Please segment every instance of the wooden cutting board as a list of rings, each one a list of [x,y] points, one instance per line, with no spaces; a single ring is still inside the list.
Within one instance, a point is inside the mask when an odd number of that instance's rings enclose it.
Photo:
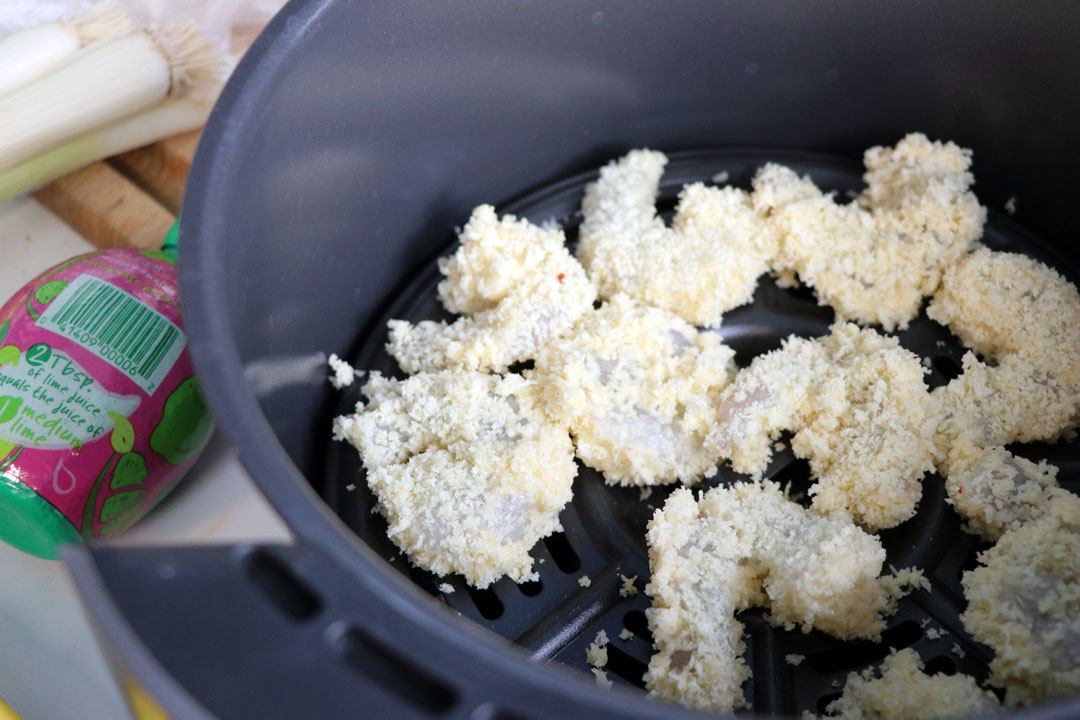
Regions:
[[[60,178],[34,193],[36,199],[98,248],[132,247],[145,249],[159,247],[180,212],[186,180],[199,141],[200,130],[181,135],[98,162]]]
[[[132,247],[145,249],[158,248],[179,215],[188,174],[202,131],[192,131],[91,165],[56,180],[32,194],[39,202],[99,248]],[[262,25],[240,25],[232,29],[230,50],[238,60],[250,46],[262,30]]]

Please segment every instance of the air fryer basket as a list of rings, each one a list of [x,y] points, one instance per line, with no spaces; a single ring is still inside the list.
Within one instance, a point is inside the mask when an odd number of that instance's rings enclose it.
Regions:
[[[437,318],[435,257],[453,250],[453,230],[480,201],[538,220],[559,219],[572,231],[583,186],[597,166],[634,146],[650,146],[670,152],[660,209],[669,211],[680,184],[725,171],[742,185],[765,159],[786,162],[830,189],[858,188],[860,151],[916,129],[975,149],[976,192],[990,209],[1017,197],[1016,222],[992,210],[985,242],[1045,259],[1076,282],[1080,249],[1071,234],[1080,115],[1080,50],[1073,40],[1080,7],[1055,3],[866,3],[578,2],[441,4],[386,1],[293,0],[245,58],[211,118],[193,171],[182,226],[181,274],[190,342],[213,409],[252,475],[298,536],[294,546],[117,550],[100,547],[68,556],[92,611],[124,662],[181,717],[401,717],[534,718],[563,716],[690,717],[683,709],[643,700],[633,689],[598,690],[580,668],[596,631],[634,633],[609,645],[609,675],[622,686],[638,684],[650,651],[643,595],[619,597],[620,574],[647,580],[643,525],[668,492],[659,489],[646,501],[583,470],[563,519],[565,532],[536,545],[541,581],[519,587],[505,580],[481,592],[452,579],[456,592],[442,595],[432,577],[409,567],[385,538],[353,450],[328,442],[330,419],[356,400],[358,389],[339,398],[325,381],[324,354],[335,351],[366,368],[395,369],[381,350],[386,317]],[[889,623],[882,646],[776,631],[756,611],[746,612],[753,711],[776,714],[818,709],[838,693],[846,673],[882,658],[889,647],[915,647],[933,670],[985,676],[989,652],[962,633],[959,577],[979,548],[942,501],[942,480],[930,476],[917,517],[882,536],[892,565],[925,567],[935,592],[910,595]],[[751,305],[726,315],[723,331],[742,364],[790,333],[821,335],[832,317],[807,291],[781,289],[765,279]],[[946,330],[921,317],[900,340],[932,363],[932,385],[957,373],[961,348]],[[1019,454],[1058,463],[1064,486],[1079,490],[1076,444],[1017,447]],[[769,476],[805,488],[809,470],[786,451],[775,458]],[[1064,718],[1080,715],[1080,700],[1066,700],[1025,715]],[[808,657],[798,668],[784,662],[788,652]],[[726,467],[709,485],[737,479]]]

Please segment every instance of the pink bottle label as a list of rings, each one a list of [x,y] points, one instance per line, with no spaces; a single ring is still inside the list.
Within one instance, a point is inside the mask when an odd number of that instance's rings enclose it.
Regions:
[[[78,257],[36,278],[0,308],[0,474],[27,485],[58,509],[86,537],[104,537],[123,531],[152,508],[191,466],[213,429],[190,359],[181,323],[175,267],[154,253],[118,250]]]

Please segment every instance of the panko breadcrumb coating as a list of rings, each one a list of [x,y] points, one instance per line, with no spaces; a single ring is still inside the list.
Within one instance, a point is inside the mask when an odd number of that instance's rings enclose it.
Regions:
[[[843,513],[870,529],[893,527],[912,516],[922,493],[921,476],[933,467],[933,408],[918,357],[901,347],[896,339],[848,323],[834,325],[830,335],[815,341],[788,337],[781,349],[756,358],[721,394],[716,426],[707,438],[722,455],[731,458],[735,469],[760,478],[772,454],[772,442],[783,429],[795,431],[791,446],[796,455],[808,459],[817,482],[810,488],[816,512]]]
[[[901,347],[897,339],[842,323],[820,341],[843,382],[820,382],[813,396],[813,412],[791,440],[794,454],[808,459],[816,482],[810,489],[814,510],[821,513],[846,513],[858,523],[873,530],[896,526],[911,517],[922,494],[921,476],[933,469],[933,406],[918,356]]]
[[[930,318],[947,326],[969,347],[997,364],[993,366],[978,362],[972,355],[964,358],[964,373],[938,392],[941,398],[945,423],[940,431],[946,442],[960,439],[986,447],[1010,442],[1053,439],[1080,422],[1080,295],[1074,286],[1049,267],[1022,255],[980,249],[966,256],[945,272],[941,288],[926,310]]]
[[[519,375],[496,376],[462,371],[421,373],[400,382],[374,373],[362,390],[370,402],[358,405],[356,414],[335,420],[335,437],[348,440],[358,449],[366,467],[368,483],[377,499],[377,507],[389,523],[388,535],[414,564],[438,574],[461,573],[470,584],[484,588],[505,574],[519,583],[536,579],[529,551],[538,540],[561,529],[558,514],[569,501],[576,471],[571,440],[564,427],[551,423],[537,406],[533,387]]]
[[[671,312],[696,325],[713,328],[720,327],[722,313],[750,301],[760,278],[777,249],[774,236],[762,231],[762,224],[745,191],[729,187],[715,188],[696,183],[684,186],[672,227],[668,228],[657,214],[655,204],[660,179],[668,158],[660,151],[636,150],[602,168],[599,179],[588,187],[582,204],[583,218],[577,255],[605,300],[619,292]]]
[[[741,685],[751,674],[744,660],[743,625],[734,618],[735,612],[763,600],[756,568],[739,563],[750,554],[750,540],[740,537],[735,527],[712,522],[687,489],[677,489],[651,519],[647,533],[651,574],[646,590],[653,604],[646,612],[656,648],[644,678],[651,695],[704,710],[729,712],[745,704]]]
[[[842,204],[788,168],[769,163],[755,176],[753,203],[760,213],[767,213],[781,246],[773,265],[782,275],[797,271],[800,281],[814,288],[821,303],[833,306],[839,318],[883,325],[886,330],[905,327],[918,314],[923,298],[937,290],[943,270],[961,256],[981,234],[986,213],[972,192],[971,153],[951,143],[931,142],[922,134],[910,134],[893,148],[873,147],[864,154],[867,187],[854,203]]]
[[[1042,516],[1005,532],[993,547],[978,556],[982,566],[964,574],[962,581],[968,606],[961,619],[973,638],[991,647],[996,654],[990,665],[992,683],[1006,689],[1006,703],[1011,706],[1028,704],[1080,691],[1080,498],[1066,491],[1053,497]]]
[[[741,683],[750,675],[742,657],[742,625],[735,620],[734,612],[757,604],[770,607],[769,622],[786,628],[817,629],[841,638],[880,637],[885,614],[895,611],[898,585],[878,577],[885,557],[880,541],[843,518],[817,516],[787,498],[775,483],[745,483],[712,489],[695,502],[689,489],[676,490],[650,522],[647,535],[652,579],[646,590],[654,602],[647,614],[657,649],[645,677],[648,689],[655,695],[701,709],[725,712],[742,705]]]
[[[974,532],[992,540],[1032,519],[1040,517],[1055,497],[1067,491],[1056,488],[1055,468],[1017,458],[1000,446],[1013,442],[1054,439],[1080,422],[1080,296],[1075,287],[1052,269],[1026,256],[981,248],[963,257],[945,272],[941,287],[926,310],[931,318],[948,326],[965,344],[989,359],[984,363],[968,352],[963,359],[963,374],[933,392],[940,414],[937,442],[938,466],[946,475],[949,500]]]
[[[564,233],[558,229],[546,230],[509,214],[499,219],[491,205],[478,206],[460,234],[461,248],[449,259],[440,259],[440,269],[446,277],[438,287],[446,309],[467,315],[450,324],[425,320],[415,325],[403,320],[390,320],[388,351],[407,373],[451,369],[504,371],[513,363],[532,358],[543,345],[568,330],[583,313],[590,310],[597,294],[581,266],[566,249]]]
[[[723,344],[717,332],[702,332],[667,311],[638,304],[619,293],[597,310],[587,312],[567,335],[548,344],[536,357],[535,371],[528,376],[538,381],[548,414],[571,427],[580,460],[603,473],[608,483],[627,485],[654,485],[678,481],[693,483],[715,471],[719,455],[703,441],[714,421],[714,404],[733,371],[733,351]]]
[[[986,449],[966,445],[953,448],[949,473],[946,479],[948,501],[967,522],[967,529],[991,541],[997,540],[1006,530],[1015,529],[1025,523],[1044,515],[1054,497],[1067,491],[1058,487],[1056,477],[1058,469],[1044,461],[1037,464],[1016,456],[1000,446]]]
[[[995,695],[990,691],[979,687],[974,678],[960,673],[951,676],[943,674],[930,675],[925,672],[923,661],[913,649],[905,649],[885,657],[877,673],[871,667],[862,672],[849,674],[842,696],[826,707],[827,716],[849,720],[941,720],[999,713],[1002,708]]]

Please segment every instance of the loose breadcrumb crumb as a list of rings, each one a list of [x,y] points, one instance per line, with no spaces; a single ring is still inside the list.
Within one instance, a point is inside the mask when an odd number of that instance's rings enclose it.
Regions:
[[[634,636],[633,632],[628,629],[624,628],[619,632],[619,638],[624,641],[628,641],[632,640]]]
[[[455,592],[454,586],[448,583],[442,583],[438,585],[439,591],[444,594],[451,594]]]
[[[785,657],[785,662],[793,666],[797,666],[802,663],[806,656],[799,654],[787,654]]]
[[[623,597],[632,597],[638,595],[638,590],[635,584],[637,576],[628,577],[621,574],[619,576],[622,582],[622,584],[619,590],[619,595]]]
[[[918,654],[913,649],[905,649],[887,656],[878,671],[871,669],[849,675],[842,696],[827,706],[826,712],[829,716],[853,720],[910,720],[955,718],[1001,712],[1002,708],[991,691],[980,688],[972,677],[959,673],[951,676],[943,674],[928,675]]]
[[[613,686],[613,682],[608,677],[606,671],[598,668],[592,668],[592,672],[599,687],[605,689],[609,689]]]
[[[602,668],[606,666],[608,661],[608,657],[607,646],[609,642],[609,638],[604,630],[600,630],[597,634],[592,644],[587,648],[586,657],[588,664],[596,668]]]
[[[653,486],[645,486],[640,489],[639,496],[639,500],[642,501],[648,500],[653,494]]]
[[[345,486],[346,491],[350,492],[354,492],[357,488],[357,487],[354,483],[350,483]]]
[[[925,633],[927,638],[932,641],[940,638],[946,635],[946,633],[940,629],[931,627]]]
[[[578,578],[578,583],[581,587],[585,588],[590,587],[592,582],[590,577],[587,575],[583,575]]]
[[[1017,200],[1015,196],[1011,196],[1005,201],[1004,208],[1009,215],[1014,215],[1017,209]]]
[[[952,647],[951,652],[955,655],[960,659],[964,658],[966,654],[964,650],[960,646],[958,643],[954,643]]]
[[[328,364],[332,371],[329,381],[335,389],[340,390],[350,386],[354,383],[358,376],[364,374],[357,371],[347,362],[338,357],[336,354],[331,354],[328,360]]]
[[[730,178],[730,174],[729,171],[722,171],[715,174],[710,178],[712,182],[718,185],[722,185],[727,184]]]

